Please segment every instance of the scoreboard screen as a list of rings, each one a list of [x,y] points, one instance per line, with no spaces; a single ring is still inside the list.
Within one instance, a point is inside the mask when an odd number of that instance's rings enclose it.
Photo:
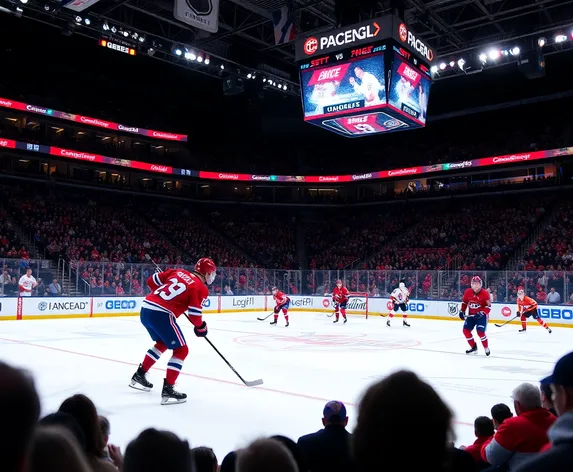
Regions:
[[[434,56],[433,50],[416,36],[405,24],[392,14],[378,19],[309,37],[299,42],[296,50],[300,73],[301,96],[305,121],[344,136],[353,137],[412,129],[425,126],[426,122],[429,95],[432,82],[429,65]]]
[[[408,115],[408,117],[421,124],[425,124],[431,83],[431,79],[396,52],[393,60],[388,99],[388,104],[399,111]]]
[[[354,111],[372,110],[386,105],[386,84],[383,52],[366,57],[337,62],[322,67],[312,68],[301,71],[301,84],[303,100],[304,120],[311,120],[347,114]]]

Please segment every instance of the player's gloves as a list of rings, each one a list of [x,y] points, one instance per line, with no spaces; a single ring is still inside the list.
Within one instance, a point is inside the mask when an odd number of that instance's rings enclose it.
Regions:
[[[463,321],[465,321],[466,317],[465,312],[461,311],[459,313],[459,318]]]
[[[207,336],[208,332],[207,324],[204,320],[200,326],[195,326],[194,328],[194,332],[197,337],[203,337]]]

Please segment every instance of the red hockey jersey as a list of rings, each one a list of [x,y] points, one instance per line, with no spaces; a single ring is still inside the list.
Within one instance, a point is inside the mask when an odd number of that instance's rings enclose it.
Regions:
[[[349,298],[349,292],[347,288],[345,287],[335,287],[333,290],[333,301],[336,303],[344,303],[348,302]]]
[[[276,305],[281,305],[285,303],[290,300],[284,293],[278,290],[273,296],[274,301],[275,299]]]
[[[474,316],[481,312],[486,313],[484,314],[489,315],[491,307],[490,295],[488,291],[484,289],[480,289],[480,291],[476,294],[472,288],[469,288],[465,290],[462,301],[461,311],[464,313],[469,306],[469,311],[468,316]]]
[[[172,314],[177,317],[184,313],[188,313],[189,319],[194,326],[200,326],[202,323],[202,311],[203,303],[208,297],[208,288],[198,276],[183,269],[170,269],[164,272],[156,273],[149,277],[147,283],[152,293],[146,296],[142,306],[152,310],[166,312]]]

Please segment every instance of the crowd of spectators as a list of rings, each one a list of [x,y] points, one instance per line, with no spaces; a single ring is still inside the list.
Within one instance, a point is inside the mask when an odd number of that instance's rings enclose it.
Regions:
[[[239,212],[235,212],[219,210],[211,213],[209,217],[210,223],[223,234],[230,238],[245,252],[251,254],[261,267],[284,269],[299,269],[295,239],[296,231],[296,221],[293,216],[280,214],[275,210],[261,212],[249,211],[245,209]]]
[[[347,430],[348,418],[345,406],[341,401],[328,401],[322,413],[322,430],[299,437],[298,441],[279,435],[257,439],[244,447],[228,453],[220,463],[212,449],[205,447],[194,447],[171,432],[148,428],[130,442],[123,454],[120,448],[110,442],[110,421],[99,414],[94,404],[86,395],[76,394],[64,400],[57,411],[40,418],[41,402],[33,380],[27,373],[0,362],[0,415],[9,427],[0,431],[0,455],[4,472],[163,472],[256,472],[265,471],[288,472],[369,472],[381,470],[422,470],[430,472],[524,472],[569,472],[573,458],[573,352],[562,357],[556,364],[552,375],[542,380],[540,387],[529,383],[518,384],[511,393],[514,413],[506,404],[497,404],[491,407],[491,417],[479,416],[474,422],[476,441],[472,444],[455,446],[453,442],[453,412],[435,390],[411,371],[399,371],[371,385],[363,395],[358,408],[356,425],[353,433]],[[412,444],[416,445],[416,454],[412,453]]]
[[[306,218],[294,210],[270,214],[246,207],[239,212],[198,206],[191,210],[175,203],[150,202],[132,196],[118,202],[116,195],[93,191],[79,192],[64,188],[20,186],[2,186],[3,202],[1,209],[0,248],[5,260],[14,259],[9,275],[18,276],[30,259],[29,251],[17,238],[12,226],[16,224],[31,235],[34,245],[50,259],[64,258],[83,281],[80,291],[104,295],[146,294],[145,278],[153,269],[145,254],[163,266],[189,264],[201,257],[212,257],[221,269],[213,291],[224,294],[265,294],[275,284],[289,293],[320,294],[328,292],[337,278],[343,278],[352,291],[368,293],[372,296],[387,296],[399,279],[407,279],[413,296],[458,300],[473,273],[481,275],[492,290],[492,296],[498,301],[514,301],[519,285],[542,303],[573,303],[573,277],[566,272],[571,261],[572,207],[566,193],[557,198],[546,193],[508,194],[501,199],[494,195],[477,199],[468,198],[399,204],[365,211],[358,215],[347,209],[339,212],[332,210],[321,221],[319,213],[308,213]],[[511,274],[499,274],[514,253],[555,205],[561,205],[547,228],[532,245],[525,260]],[[435,270],[462,271],[437,280]],[[295,273],[305,255],[308,261],[307,272]],[[52,274],[38,273],[48,284]],[[304,256],[300,250],[301,239],[304,244]]]

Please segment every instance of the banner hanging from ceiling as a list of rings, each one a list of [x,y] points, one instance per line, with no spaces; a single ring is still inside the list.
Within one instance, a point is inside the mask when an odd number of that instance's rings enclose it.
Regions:
[[[191,26],[200,29],[213,33],[218,32],[219,0],[175,0],[174,5],[174,17],[178,20]]]

